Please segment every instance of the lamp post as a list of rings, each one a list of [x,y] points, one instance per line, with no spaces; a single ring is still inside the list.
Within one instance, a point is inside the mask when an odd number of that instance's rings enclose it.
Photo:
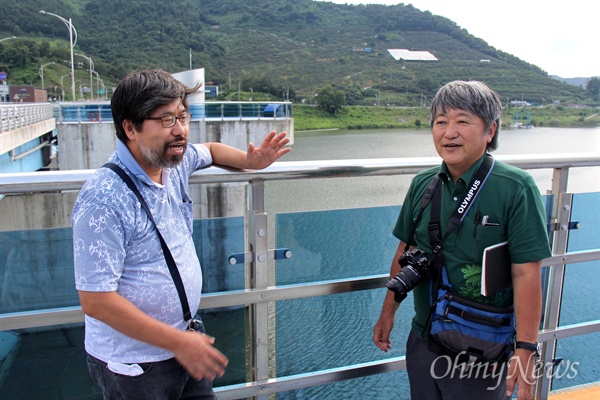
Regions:
[[[64,77],[68,76],[71,74],[66,74],[62,76],[61,76],[60,80],[61,86],[61,92],[62,98],[61,96],[61,101],[66,101],[64,100],[65,96],[63,82]]]
[[[43,71],[44,67],[53,64],[55,64],[55,62],[52,62],[48,63],[41,65],[39,70],[39,74],[41,78],[42,88],[42,90],[45,90],[44,81],[44,76]]]
[[[76,79],[75,83],[79,83],[79,86],[80,100],[84,100],[83,89],[83,83],[81,79],[77,80]]]
[[[70,49],[71,67],[71,74],[72,92],[72,96],[74,102],[75,100],[75,88],[74,65],[74,56],[73,49],[75,44],[77,40],[77,32],[72,23],[70,17],[68,20],[56,14],[50,13],[40,9],[39,13],[44,14],[50,15],[58,18],[66,25],[69,30]]]
[[[105,90],[104,82],[103,81],[100,77],[98,73],[95,71],[91,71],[96,75],[97,85],[97,89],[99,92],[100,88],[102,84],[103,89]],[[100,93],[98,92],[97,94],[100,95]],[[98,99],[100,98],[99,96]]]
[[[95,72],[94,69],[94,65],[91,58],[84,55],[83,54],[75,53],[75,55],[77,55],[86,59],[89,61],[90,69],[90,87],[91,99],[93,102],[93,77],[92,73]]]

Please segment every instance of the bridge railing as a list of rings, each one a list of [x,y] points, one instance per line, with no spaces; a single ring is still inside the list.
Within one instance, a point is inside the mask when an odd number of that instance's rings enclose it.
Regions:
[[[273,257],[269,248],[271,241],[265,204],[265,184],[271,181],[290,181],[315,178],[323,179],[410,175],[438,164],[440,160],[432,158],[419,158],[293,162],[279,162],[262,171],[233,172],[217,167],[208,168],[190,178],[190,185],[217,183],[245,182],[249,184],[248,212],[244,223],[247,248],[251,250],[244,263],[245,289],[211,293],[203,296],[201,309],[215,309],[239,306],[246,307],[248,318],[248,380],[244,383],[216,388],[219,399],[232,399],[252,397],[266,400],[270,394],[322,385],[340,381],[405,369],[404,356],[314,371],[274,377],[270,327],[273,323],[268,303],[349,292],[353,294],[370,289],[381,289],[387,278],[386,274],[285,285],[272,284],[266,261]],[[595,153],[574,155],[543,155],[497,156],[498,159],[524,169],[552,169],[554,173],[552,192],[554,205],[551,212],[553,256],[542,263],[550,271],[547,282],[546,306],[540,340],[544,342],[543,361],[548,364],[553,363],[558,339],[598,332],[600,328],[600,321],[594,320],[572,325],[558,326],[566,265],[600,259],[600,250],[596,248],[576,253],[566,252],[572,195],[565,192],[570,168],[600,166],[600,161]],[[35,173],[3,174],[0,180],[0,195],[78,190],[91,175],[93,170]],[[83,315],[79,306],[0,314],[0,331],[83,322]],[[538,383],[538,398],[547,398],[552,378],[543,374]]]
[[[53,104],[49,103],[6,103],[4,104],[0,104],[0,132],[6,132],[20,128],[46,120],[50,119],[54,117],[53,110]]]
[[[199,120],[252,119],[288,119],[292,117],[292,103],[288,101],[272,102],[257,102],[227,101],[225,102],[207,102],[200,104],[189,104],[189,110],[192,115],[192,120]],[[85,123],[112,122],[112,113],[109,101],[104,102],[68,103],[55,104],[54,109],[54,115],[58,123]]]

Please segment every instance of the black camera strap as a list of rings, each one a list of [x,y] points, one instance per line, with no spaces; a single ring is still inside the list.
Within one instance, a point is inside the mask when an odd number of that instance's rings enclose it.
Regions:
[[[118,174],[136,196],[149,218],[155,226],[160,242],[163,253],[180,299],[183,311],[183,317],[185,322],[188,323],[192,318],[184,286],[174,259],[153,217],[147,204],[132,179],[117,165],[113,163],[107,163],[102,166],[110,169]]]
[[[448,236],[458,228],[464,219],[490,174],[495,162],[492,156],[486,152],[486,157],[474,175],[469,184],[470,189],[465,195],[464,199],[457,207],[448,221],[446,234],[441,240],[440,227],[441,191],[436,189],[439,187],[440,179],[439,175],[434,175],[430,181],[422,196],[419,213],[416,219],[412,230],[406,243],[405,251],[407,251],[413,240],[417,227],[428,204],[432,202],[431,212],[429,226],[430,243],[434,254],[432,258],[441,252],[441,247]]]
[[[405,245],[404,252],[408,251],[412,241],[416,232],[417,227],[422,217],[424,211],[427,206],[430,202],[433,196],[434,192],[436,192],[440,182],[440,179],[438,175],[434,175],[430,181],[425,191],[422,196],[421,200],[419,213],[415,221],[414,226]]]
[[[436,302],[435,296],[442,281],[444,265],[442,253],[442,247],[447,238],[460,226],[490,175],[496,160],[487,152],[483,161],[469,183],[467,192],[452,214],[448,221],[445,234],[442,239],[440,224],[441,202],[441,190],[436,190],[430,195],[431,199],[431,206],[430,219],[428,227],[430,242],[432,249],[432,254],[429,260],[430,265],[433,267],[437,274],[437,283],[432,287],[431,296],[431,309],[423,330],[424,331],[429,323],[432,313],[435,308]],[[440,179],[436,174],[435,178]]]

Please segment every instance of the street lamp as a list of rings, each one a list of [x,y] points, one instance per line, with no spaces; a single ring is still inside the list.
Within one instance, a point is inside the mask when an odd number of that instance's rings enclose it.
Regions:
[[[14,39],[18,38],[15,36],[10,36],[12,37],[8,37],[1,39],[0,38],[0,42],[7,40]]]
[[[101,84],[104,90],[105,90],[104,82],[103,81],[100,77],[98,73],[96,71],[92,71],[96,76],[98,92],[97,94],[100,95],[100,86]]]
[[[66,74],[62,76],[61,76],[60,80],[61,86],[61,95],[62,93],[61,101],[66,101],[64,100],[65,96],[63,82],[64,77],[68,76],[71,74]]]
[[[90,69],[90,85],[91,99],[93,102],[93,77],[92,73],[94,72],[94,65],[91,58],[84,55],[83,54],[75,53],[75,55],[77,55],[86,59],[89,61]]]
[[[74,61],[73,50],[74,46],[77,41],[77,32],[72,23],[70,17],[68,20],[56,14],[50,13],[40,9],[39,13],[44,14],[50,15],[58,18],[66,25],[69,30],[70,49],[71,67],[71,74],[72,92],[72,96],[74,102],[75,100],[75,88],[74,65]]]
[[[76,79],[75,83],[79,83],[79,86],[80,100],[84,100],[83,89],[83,83],[81,79],[77,80]]]
[[[253,89],[251,88],[250,87],[251,95],[249,100],[252,101],[253,99]]]
[[[43,71],[44,67],[53,64],[55,64],[55,62],[49,62],[51,63],[47,63],[40,66],[39,73],[40,78],[41,76],[42,90],[45,90],[44,81],[44,76]]]

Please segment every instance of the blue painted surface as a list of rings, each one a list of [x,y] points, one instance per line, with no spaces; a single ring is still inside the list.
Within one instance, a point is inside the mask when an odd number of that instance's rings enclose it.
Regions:
[[[45,167],[44,159],[42,150],[40,149],[22,158],[12,162],[12,157],[10,151],[0,155],[0,173],[33,172]],[[38,146],[40,143],[40,138],[37,138],[14,149],[14,153],[18,155]]]

